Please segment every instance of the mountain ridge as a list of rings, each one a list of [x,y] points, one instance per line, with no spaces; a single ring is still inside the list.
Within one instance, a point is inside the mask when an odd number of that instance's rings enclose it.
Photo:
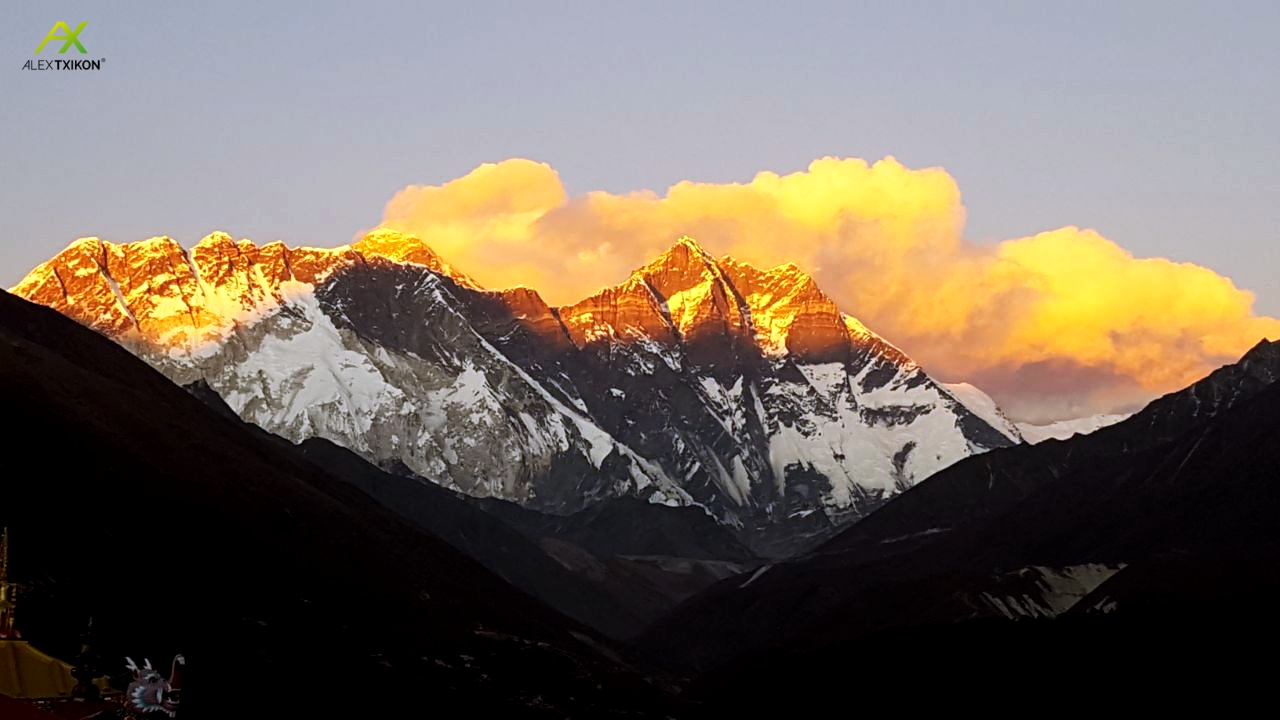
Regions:
[[[534,327],[553,319],[580,347],[589,340],[587,331],[574,328],[594,321],[590,308],[604,302],[605,296],[622,296],[646,288],[661,326],[621,319],[618,324],[652,331],[650,338],[699,336],[701,321],[720,321],[736,332],[753,332],[767,354],[805,353],[803,341],[795,349],[786,346],[796,313],[825,314],[832,323],[821,330],[836,344],[841,334],[867,341],[904,362],[911,362],[903,352],[851,316],[841,313],[811,277],[790,263],[763,270],[726,255],[717,260],[689,236],[680,236],[671,248],[623,280],[575,303],[551,307],[534,288],[522,286],[487,290],[443,259],[416,235],[381,228],[372,230],[355,243],[331,248],[289,246],[279,240],[261,245],[220,231],[210,232],[188,250],[170,236],[157,236],[129,243],[115,243],[95,237],[81,237],[24,276],[8,292],[59,310],[115,339],[131,327],[159,346],[171,346],[181,339],[196,341],[218,339],[207,334],[244,319],[288,293],[280,284],[292,281],[314,285],[345,266],[380,261],[424,267],[468,289],[486,294],[511,307],[516,317]],[[185,314],[193,326],[190,332],[175,334],[158,321]],[[696,285],[680,286],[695,259],[705,274]],[[703,284],[710,286],[702,298],[688,293]],[[753,292],[740,295],[736,286],[746,284]],[[203,294],[204,303],[193,303],[191,298]],[[710,308],[697,301],[711,298]],[[830,347],[818,346],[818,355]],[[770,310],[782,309],[781,318]]]
[[[929,639],[968,633],[945,626],[990,620],[1101,616],[1117,610],[1155,611],[1214,595],[1216,587],[1199,587],[1209,578],[1226,585],[1225,596],[1243,601],[1257,587],[1280,586],[1273,561],[1280,549],[1271,515],[1280,502],[1273,480],[1280,458],[1275,451],[1276,418],[1280,416],[1280,343],[1262,341],[1242,357],[1186,388],[1157,399],[1130,418],[1089,435],[1016,446],[960,461],[907,491],[808,554],[720,582],[681,605],[646,634],[641,643],[659,656],[684,658],[698,670],[735,665],[778,666],[777,651],[810,652],[834,642],[871,642],[875,636]],[[1217,615],[1180,618],[1211,629]],[[1219,556],[1233,569],[1214,570]]]
[[[239,240],[214,232],[187,251],[169,237],[118,245],[95,239],[78,240],[15,285],[15,293],[56,309],[123,344],[181,385],[203,381],[244,418],[296,442],[312,437],[326,437],[386,467],[394,465],[468,494],[506,498],[555,514],[570,514],[611,496],[636,495],[665,505],[698,505],[768,554],[815,541],[958,458],[1019,441],[1016,430],[994,427],[892,345],[838,308],[810,277],[791,264],[763,271],[728,257],[717,260],[686,236],[621,282],[575,304],[551,308],[533,288],[482,289],[415,237],[381,229],[348,246],[328,250]]]

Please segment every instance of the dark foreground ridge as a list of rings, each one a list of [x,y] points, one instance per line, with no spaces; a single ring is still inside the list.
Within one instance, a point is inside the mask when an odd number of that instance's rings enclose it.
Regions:
[[[920,702],[982,701],[1003,703],[1016,698],[1082,697],[1106,687],[1155,703],[1176,703],[1192,696],[1234,701],[1267,687],[1271,663],[1256,661],[1255,649],[1273,646],[1280,634],[1274,600],[1280,587],[1280,524],[1280,347],[1264,341],[1241,360],[1183,391],[1164,397],[1123,423],[1087,436],[995,451],[957,463],[901,496],[809,556],[724,581],[684,604],[641,639],[650,657],[679,658],[696,681],[689,692],[717,709],[780,706],[794,711],[822,696],[755,692],[755,688],[864,688],[866,692],[931,690]]]
[[[160,658],[183,652],[188,659],[182,717],[296,717],[319,710],[376,717],[389,711],[456,715],[459,710],[497,717],[663,717],[671,712],[670,699],[624,665],[605,640],[511,586],[447,543],[401,519],[350,484],[320,469],[295,450],[214,411],[115,344],[48,309],[0,292],[0,396],[9,416],[0,522],[10,528],[14,547],[10,576],[24,582],[19,623],[25,637],[53,655],[73,657],[80,632],[92,617],[97,650],[114,674],[125,656]]]

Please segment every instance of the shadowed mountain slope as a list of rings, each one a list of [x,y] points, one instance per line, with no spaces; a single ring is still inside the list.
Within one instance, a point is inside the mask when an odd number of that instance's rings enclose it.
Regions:
[[[689,600],[641,639],[650,657],[683,658],[701,678],[692,692],[713,704],[766,706],[770,700],[745,694],[747,688],[860,681],[884,691],[914,687],[956,688],[969,697],[984,683],[995,682],[1008,693],[1073,687],[1084,677],[1131,678],[1136,682],[1197,683],[1257,677],[1260,670],[1240,649],[1280,639],[1280,623],[1270,605],[1280,586],[1280,415],[1276,344],[1264,342],[1241,359],[1187,389],[1160,399],[1130,419],[1091,435],[1002,450],[966,460],[930,478],[808,556],[726,580]]]
[[[126,655],[163,661],[177,651],[187,655],[183,717],[195,718],[337,710],[369,713],[405,709],[491,711],[505,716],[666,715],[667,701],[645,681],[618,665],[610,650],[588,630],[514,588],[450,545],[410,525],[355,488],[329,475],[288,447],[215,412],[118,346],[49,310],[0,292],[0,394],[11,421],[6,430],[0,524],[10,527],[13,549],[10,576],[23,582],[18,622],[26,637],[54,654],[71,657],[83,624],[92,616],[97,648],[113,673]]]

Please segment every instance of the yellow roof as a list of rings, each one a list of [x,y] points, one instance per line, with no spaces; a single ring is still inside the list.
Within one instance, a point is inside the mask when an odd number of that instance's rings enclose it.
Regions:
[[[21,640],[0,640],[0,694],[22,699],[33,699],[67,697],[76,683],[71,674],[72,666],[40,651]]]

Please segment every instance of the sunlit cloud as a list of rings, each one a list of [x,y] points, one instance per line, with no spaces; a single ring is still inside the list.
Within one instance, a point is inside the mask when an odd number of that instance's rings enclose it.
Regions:
[[[552,304],[568,304],[620,280],[686,233],[712,251],[765,267],[792,262],[811,272],[844,309],[898,345],[940,378],[976,380],[1014,414],[1037,421],[1113,409],[1174,389],[1239,356],[1261,338],[1280,336],[1280,320],[1253,314],[1254,295],[1206,267],[1159,258],[1138,258],[1093,230],[1066,227],[992,244],[976,244],[963,239],[965,212],[956,181],[941,168],[908,169],[891,157],[870,164],[860,159],[821,158],[794,174],[759,173],[748,183],[678,182],[661,195],[647,191],[618,195],[598,191],[571,197],[550,165],[519,158],[481,166],[465,176],[441,185],[405,187],[386,204],[382,225],[418,235],[448,260],[487,287],[524,285],[536,288]]]

